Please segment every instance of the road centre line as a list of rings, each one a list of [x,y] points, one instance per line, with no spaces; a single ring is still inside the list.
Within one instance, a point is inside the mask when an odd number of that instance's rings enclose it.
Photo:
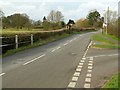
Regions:
[[[69,43],[66,43],[62,45],[64,45],[64,46],[68,44]]]
[[[0,76],[2,76],[6,73],[1,73]]]
[[[53,51],[57,50],[61,48],[59,45],[58,47],[52,50],[51,52],[55,52]]]
[[[36,61],[36,60],[41,58],[45,56],[47,54],[44,54],[36,58],[25,63],[22,65],[26,65],[34,61]]]

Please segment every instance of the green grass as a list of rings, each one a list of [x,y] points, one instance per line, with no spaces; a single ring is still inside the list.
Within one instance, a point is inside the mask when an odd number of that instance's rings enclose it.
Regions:
[[[111,38],[114,40],[116,40],[120,41],[120,38],[117,37],[113,35],[107,34],[108,35],[104,34],[106,37]]]
[[[96,34],[98,35],[94,35],[92,38],[93,41],[97,41],[102,42],[109,44],[115,44],[113,42],[101,36],[103,35],[100,34]]]
[[[118,88],[118,82],[119,84],[118,80],[119,82],[118,77],[119,75],[120,77],[120,73],[118,74],[113,75],[111,79],[106,83],[105,84],[103,87],[104,88]]]
[[[39,46],[46,44],[50,42],[52,42],[63,38],[73,35],[71,34],[61,34],[63,35],[58,36],[60,35],[57,35],[53,37],[52,36],[45,40],[41,40],[34,43],[32,44],[34,45],[29,45],[21,47],[20,47],[17,49],[8,50],[5,54],[2,55],[3,57],[14,54],[14,53],[22,51],[28,49]]]
[[[104,34],[97,34],[92,37],[92,41],[94,42],[97,43],[92,46],[94,47],[101,48],[105,48],[110,49],[108,48],[112,49],[116,49],[120,48],[120,45],[119,47],[117,41],[120,39],[112,35],[106,34],[108,35]],[[116,40],[116,42],[112,41],[115,40]],[[113,40],[111,40],[112,38]],[[97,41],[98,42],[96,42],[96,41]]]
[[[92,47],[104,48],[109,49],[116,49],[120,48],[120,46],[111,45],[107,44],[96,44]]]

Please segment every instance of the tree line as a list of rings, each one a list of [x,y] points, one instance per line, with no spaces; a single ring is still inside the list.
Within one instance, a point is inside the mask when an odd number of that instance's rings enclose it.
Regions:
[[[34,28],[41,28],[45,30],[54,29],[56,29],[61,28],[65,26],[64,18],[63,14],[59,11],[55,11],[53,10],[48,14],[47,18],[46,16],[43,17],[43,21],[39,20],[37,21],[30,19],[28,15],[26,14],[14,13],[16,14],[11,15],[6,17],[6,15],[5,17],[3,13],[2,17],[2,25],[3,29],[9,28],[13,28],[20,29],[25,28],[29,29]]]
[[[101,28],[104,21],[104,17],[101,16],[99,12],[95,9],[93,10],[91,10],[86,17],[87,18],[84,18],[77,20],[76,25],[77,28],[87,28],[92,27],[97,28]]]

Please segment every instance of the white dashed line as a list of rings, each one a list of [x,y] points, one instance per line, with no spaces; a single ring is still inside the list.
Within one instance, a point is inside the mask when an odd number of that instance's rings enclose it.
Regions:
[[[90,63],[89,62],[88,66],[92,66],[94,64]]]
[[[70,82],[68,86],[68,88],[74,88],[76,84],[76,82]]]
[[[62,44],[65,46],[69,43],[64,43],[66,44]]]
[[[61,48],[60,46],[58,47],[57,48],[52,50],[51,52],[55,52],[53,51],[57,50]]]
[[[82,66],[80,65],[78,65],[78,68],[82,68]]]
[[[53,52],[57,49],[54,49],[50,52]]]
[[[70,42],[74,41],[72,40],[68,41]]]
[[[77,68],[76,71],[79,72],[82,70],[79,68]]]
[[[93,70],[88,70],[89,73],[93,72],[91,71]]]
[[[34,59],[23,64],[24,65],[26,65],[34,61],[36,61],[36,60],[41,58],[45,56],[47,54],[44,54]]]
[[[2,76],[6,73],[1,73],[0,76]]]
[[[56,48],[56,50],[62,48],[60,46]]]
[[[79,63],[79,65],[83,65],[83,63]]]
[[[89,60],[93,60],[93,56],[92,58],[91,56]]]
[[[77,76],[77,78],[80,74],[80,72],[76,72],[75,71],[74,76]]]
[[[86,77],[85,82],[91,82],[91,78],[87,78]]]
[[[83,60],[81,60],[81,62],[86,62]]]
[[[86,77],[91,77],[92,75],[91,74],[87,74]]]
[[[74,38],[75,41],[77,38]]]
[[[82,60],[85,60],[87,58],[82,58]]]
[[[92,69],[93,67],[92,66],[88,66],[88,69]]]
[[[94,57],[99,57],[110,56],[115,56],[120,54],[111,54],[109,55],[103,55],[91,56]],[[89,58],[91,57],[87,57],[85,58]]]
[[[74,77],[73,76],[72,81],[77,81],[78,79],[78,77]]]
[[[93,61],[89,61],[89,63],[93,63]]]
[[[84,84],[84,88],[90,88],[90,84],[86,83]]]

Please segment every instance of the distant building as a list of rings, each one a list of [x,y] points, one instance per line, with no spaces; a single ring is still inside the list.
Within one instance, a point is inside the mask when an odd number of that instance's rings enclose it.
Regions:
[[[71,27],[75,24],[74,20],[69,19],[69,20],[66,26],[67,29],[71,29]]]

